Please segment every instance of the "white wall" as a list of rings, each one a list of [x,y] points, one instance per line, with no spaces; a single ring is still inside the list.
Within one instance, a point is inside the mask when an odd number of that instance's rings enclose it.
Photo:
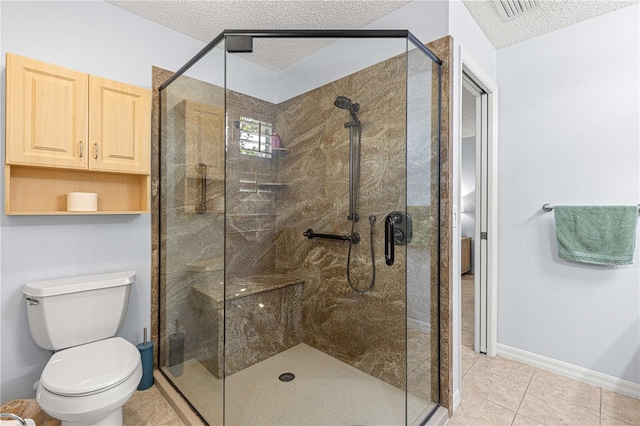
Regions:
[[[278,102],[281,102],[351,74],[389,58],[400,54],[414,47],[399,39],[390,39],[386,40],[374,39],[364,40],[342,39],[278,72]],[[410,30],[421,42],[426,43],[447,35],[447,1],[435,1],[414,1],[367,25],[363,29],[389,29]]]
[[[454,40],[453,81],[453,110],[451,143],[453,144],[453,159],[452,164],[453,181],[452,185],[453,193],[452,200],[460,200],[460,157],[461,124],[462,74],[460,51],[461,46],[465,50],[493,81],[496,81],[496,50],[472,17],[461,0],[450,0],[449,5],[449,32]],[[460,390],[460,367],[461,363],[460,350],[460,330],[461,326],[460,289],[461,279],[459,274],[460,268],[460,227],[454,229],[453,244],[453,261],[451,267],[453,274],[452,290],[453,308],[453,381],[454,403],[460,400],[454,395]],[[457,210],[456,214],[460,217],[461,205],[456,205]]]
[[[636,245],[634,265],[607,267],[568,262],[558,258],[553,214],[541,212],[542,203],[577,205],[636,204],[640,202],[639,67],[639,6],[635,5],[499,50],[498,55],[500,122],[499,326],[498,335],[500,343],[635,383],[640,382],[640,244]]]
[[[34,398],[33,384],[38,378],[50,354],[33,343],[28,330],[25,306],[21,292],[22,284],[30,281],[75,275],[134,269],[137,274],[128,317],[121,335],[134,344],[142,340],[142,328],[150,325],[151,236],[150,215],[49,217],[45,216],[8,217],[3,214],[0,220],[1,240],[1,335],[0,401],[4,403],[15,398]],[[49,62],[96,75],[148,88],[151,84],[151,65],[175,70],[203,47],[203,43],[158,25],[103,2],[15,2],[1,1],[0,5],[1,21],[1,86],[4,94],[5,76],[5,53],[9,52]],[[2,129],[1,157],[4,161],[4,128],[5,106],[4,100],[1,105]]]

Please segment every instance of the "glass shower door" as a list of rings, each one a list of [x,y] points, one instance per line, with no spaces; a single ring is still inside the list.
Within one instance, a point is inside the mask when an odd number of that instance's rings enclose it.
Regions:
[[[439,65],[398,30],[360,36],[352,32],[272,32],[245,34],[235,31],[220,35],[218,46],[196,56],[161,92],[159,368],[209,425],[268,425],[421,424],[438,402],[438,359]],[[294,55],[308,45],[319,45],[317,52],[300,59]],[[267,52],[289,52],[276,64]]]
[[[431,269],[428,241],[436,241],[424,235],[433,230],[430,147],[408,153],[408,134],[416,146],[431,142],[431,59],[423,58],[429,73],[407,81],[407,76],[424,71],[414,70],[420,60],[407,57],[407,39],[340,39],[335,49],[353,54],[332,57],[312,68],[298,63],[278,72],[278,91],[290,94],[277,102],[264,98],[268,88],[243,60],[261,53],[260,46],[277,43],[277,50],[296,50],[296,45],[310,42],[304,39],[253,39],[253,53],[227,53],[226,109],[229,126],[226,170],[225,287],[225,424],[334,425],[345,424],[411,424],[433,406],[432,378],[431,331],[423,322],[431,323],[430,305]],[[408,320],[407,269],[420,271],[413,276],[420,299],[409,303],[422,316]],[[407,172],[421,175],[420,184],[407,188]],[[428,193],[411,195],[415,208],[407,214],[407,191]],[[407,155],[426,155],[407,170]],[[412,266],[407,256],[413,240],[422,247],[412,251]],[[412,213],[419,222],[412,240]],[[407,377],[409,370],[421,377]],[[406,393],[412,386],[416,395]]]
[[[159,315],[160,319],[159,368],[209,425],[220,425],[223,421],[223,383],[224,245],[224,163],[225,149],[224,60],[222,52],[213,51],[208,60],[197,63],[160,92],[160,240],[160,276]]]

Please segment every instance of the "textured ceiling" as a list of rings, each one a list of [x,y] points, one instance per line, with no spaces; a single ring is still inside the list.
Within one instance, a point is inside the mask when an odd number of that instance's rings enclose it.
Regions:
[[[202,41],[209,42],[225,29],[358,29],[410,2],[393,0],[332,0],[320,1],[298,0],[277,1],[255,0],[209,0],[130,1],[116,0],[108,0],[109,3]],[[256,39],[254,46],[254,52],[247,58],[258,64],[277,71],[294,63],[334,41],[329,39],[296,40],[272,39],[268,40]]]
[[[624,1],[606,0],[540,0],[540,8],[532,10],[510,19],[504,20],[499,14],[493,1],[463,0],[467,8],[494,46],[498,49],[598,16],[639,2],[636,0]]]
[[[401,0],[146,0],[104,0],[114,5],[204,42],[209,42],[225,29],[359,29],[410,2]],[[493,0],[462,0],[470,13],[496,48],[505,47],[636,3],[640,0],[539,0],[540,7],[505,21],[499,14]],[[288,40],[282,39],[255,39],[254,54],[240,55],[258,64],[275,71],[285,68],[334,41],[327,39]]]

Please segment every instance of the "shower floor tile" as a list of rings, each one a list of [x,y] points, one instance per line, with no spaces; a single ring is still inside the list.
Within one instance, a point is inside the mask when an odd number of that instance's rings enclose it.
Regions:
[[[288,350],[227,377],[225,416],[227,425],[342,425],[346,424],[391,425],[405,424],[405,392],[392,386],[305,344],[300,344]],[[209,424],[222,424],[222,380],[217,379],[195,360],[185,361],[182,376],[174,377],[169,370],[164,370]],[[407,400],[409,424],[433,408],[434,404],[409,395]],[[295,375],[295,379],[289,382],[283,382],[278,379],[279,375],[288,371]]]

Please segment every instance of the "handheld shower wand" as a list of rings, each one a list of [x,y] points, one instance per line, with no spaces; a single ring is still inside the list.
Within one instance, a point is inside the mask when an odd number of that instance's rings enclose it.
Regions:
[[[344,127],[349,129],[349,216],[346,218],[352,222],[351,229],[351,236],[357,235],[355,232],[355,225],[359,220],[359,216],[357,212],[358,204],[358,197],[360,173],[361,124],[357,116],[360,106],[358,103],[353,103],[347,96],[338,96],[334,102],[335,107],[349,111],[352,121],[345,123]],[[375,215],[369,216],[370,234],[370,243],[372,270],[372,276],[369,286],[364,289],[360,289],[355,286],[351,279],[351,253],[354,244],[357,244],[358,240],[350,239],[347,261],[347,269],[346,273],[348,283],[354,292],[361,294],[369,291],[373,288],[376,273],[375,268],[374,246],[373,242],[374,234],[374,224],[376,220]],[[354,133],[357,129],[357,141]]]

